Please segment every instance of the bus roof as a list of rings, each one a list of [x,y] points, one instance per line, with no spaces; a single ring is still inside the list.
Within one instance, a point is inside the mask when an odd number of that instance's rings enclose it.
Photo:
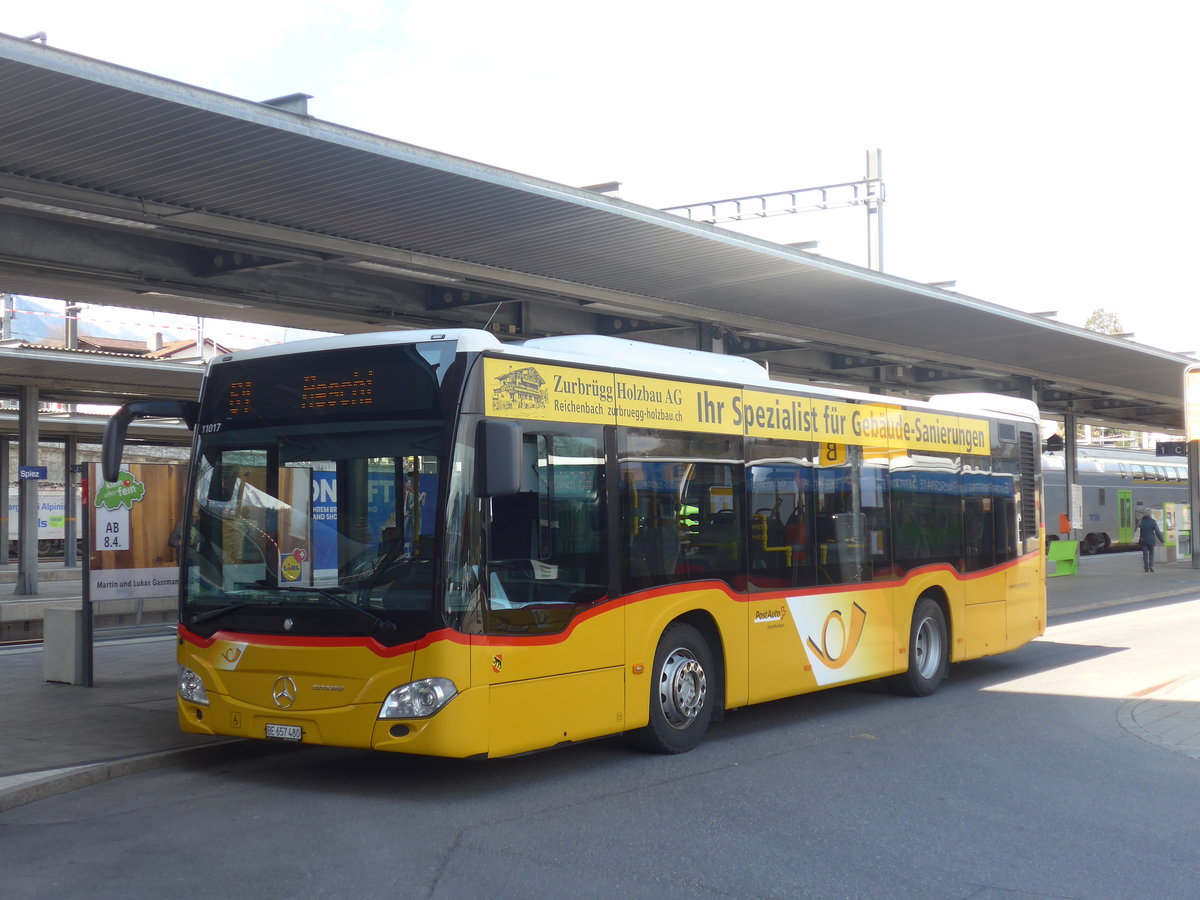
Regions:
[[[922,407],[949,412],[1022,419],[1037,423],[1040,417],[1036,404],[1028,400],[986,393],[954,394],[938,395],[926,401],[872,394],[804,383],[773,380],[763,365],[743,357],[646,343],[624,338],[594,335],[580,335],[542,338],[503,344],[501,352],[518,356],[530,356],[540,360],[620,368],[675,377],[690,377],[699,380],[751,385],[755,387],[807,392],[825,396],[910,407]]]
[[[504,346],[506,350],[515,348],[538,351],[538,355],[576,362],[587,361],[604,366],[614,366],[666,375],[689,376],[714,380],[756,384],[770,384],[770,376],[764,366],[744,357],[646,343],[624,338],[596,335],[575,335],[532,339]]]
[[[352,347],[374,347],[421,342],[452,341],[459,352],[488,352],[570,364],[612,367],[667,376],[815,393],[826,396],[913,407],[924,407],[952,412],[980,414],[1039,421],[1038,407],[1032,401],[985,393],[939,395],[924,401],[802,383],[773,380],[764,366],[745,357],[646,343],[625,338],[597,335],[554,336],[504,343],[489,331],[468,328],[396,330],[323,337],[250,349],[215,358],[213,365],[233,359],[253,359]]]

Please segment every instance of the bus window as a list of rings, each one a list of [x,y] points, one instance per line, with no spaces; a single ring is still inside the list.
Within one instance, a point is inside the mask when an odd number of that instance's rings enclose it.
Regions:
[[[752,458],[746,469],[747,508],[749,513],[748,561],[749,565],[749,591],[765,591],[811,586],[816,583],[815,556],[812,549],[814,468],[817,444],[807,442],[783,442],[749,441],[748,453]]]
[[[603,441],[600,430],[581,426],[578,434],[526,434],[522,490],[515,495],[491,498],[491,518],[487,544],[485,591],[491,610],[484,629],[500,633],[560,631],[576,612],[607,595],[606,518]]]
[[[880,567],[885,567],[890,550],[888,544],[888,484],[886,462],[866,460],[861,446],[847,446],[844,463],[816,468],[813,497],[816,578],[818,583],[833,584],[871,581]]]
[[[482,630],[483,600],[483,545],[485,500],[474,495],[472,485],[475,475],[475,447],[460,437],[450,469],[444,545],[446,569],[445,614],[450,625],[463,632],[478,633]]]
[[[994,511],[991,470],[991,460],[987,457],[966,457],[963,461],[962,486],[963,532],[963,555],[964,571],[970,572],[982,570],[995,564],[996,558],[995,548]]]
[[[1023,501],[1020,490],[1021,479],[1027,479],[1023,473],[1019,445],[1002,441],[992,444],[992,479],[994,548],[996,564],[1017,559],[1021,554],[1022,528],[1036,534],[1036,522],[1032,516],[1028,521],[1023,521],[1021,506]]]
[[[697,532],[699,509],[690,505],[685,508],[679,501],[681,486],[686,479],[686,463],[678,461],[625,460],[620,465],[622,576],[622,591],[627,592],[676,581],[684,565],[683,550],[685,540]]]
[[[940,562],[958,566],[962,565],[964,528],[962,475],[957,457],[933,454],[913,455],[893,459],[891,466],[891,484],[893,500],[892,523],[895,567],[902,573],[915,568]],[[986,504],[979,502],[971,509],[978,515],[982,515]],[[972,520],[971,525],[982,531],[982,521]],[[985,491],[975,482],[980,495]]]
[[[685,436],[642,429],[626,429],[620,433],[618,446],[621,507],[622,591],[629,592],[653,586],[698,579],[719,579],[740,590],[745,582],[744,501],[741,492],[741,467],[732,461],[741,451],[740,440],[730,437]]]

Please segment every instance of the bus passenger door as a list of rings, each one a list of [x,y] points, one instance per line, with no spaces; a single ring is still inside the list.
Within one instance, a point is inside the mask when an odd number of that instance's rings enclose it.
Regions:
[[[623,726],[623,663],[624,609],[608,600],[608,499],[603,434],[599,427],[555,425],[551,431],[524,434],[521,492],[492,499],[486,541],[485,588],[487,597],[482,654],[476,653],[476,681],[490,684],[491,755],[502,755],[621,731]]]
[[[749,618],[749,696],[753,703],[889,672],[895,656],[892,574],[889,569],[887,453],[850,444],[763,441],[751,443],[746,476],[750,517]]]
[[[757,702],[804,693],[816,687],[810,664],[806,664],[803,627],[793,612],[798,604],[809,607],[814,601],[798,593],[816,584],[818,564],[813,548],[814,470],[814,445],[777,446],[760,441],[749,441],[745,477],[748,512],[748,636],[747,657],[748,702]]]

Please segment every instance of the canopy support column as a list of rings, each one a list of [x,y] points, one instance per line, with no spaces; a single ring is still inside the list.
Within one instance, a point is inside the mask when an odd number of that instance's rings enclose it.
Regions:
[[[1066,412],[1064,418],[1064,500],[1070,528],[1067,533],[1068,539],[1076,539],[1080,537],[1074,529],[1074,522],[1070,521],[1074,488],[1078,481],[1077,466],[1077,432],[1076,417],[1073,412]]]
[[[38,588],[38,480],[34,478],[22,478],[18,477],[18,568],[15,594],[37,594]],[[18,467],[36,466],[39,440],[38,417],[38,387],[30,385],[19,387],[19,412]]]

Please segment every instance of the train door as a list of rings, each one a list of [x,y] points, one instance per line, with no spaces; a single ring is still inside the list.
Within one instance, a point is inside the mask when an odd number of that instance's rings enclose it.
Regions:
[[[1133,504],[1132,489],[1118,489],[1118,541],[1123,544],[1127,544],[1133,542],[1133,529],[1134,525],[1133,514]]]

